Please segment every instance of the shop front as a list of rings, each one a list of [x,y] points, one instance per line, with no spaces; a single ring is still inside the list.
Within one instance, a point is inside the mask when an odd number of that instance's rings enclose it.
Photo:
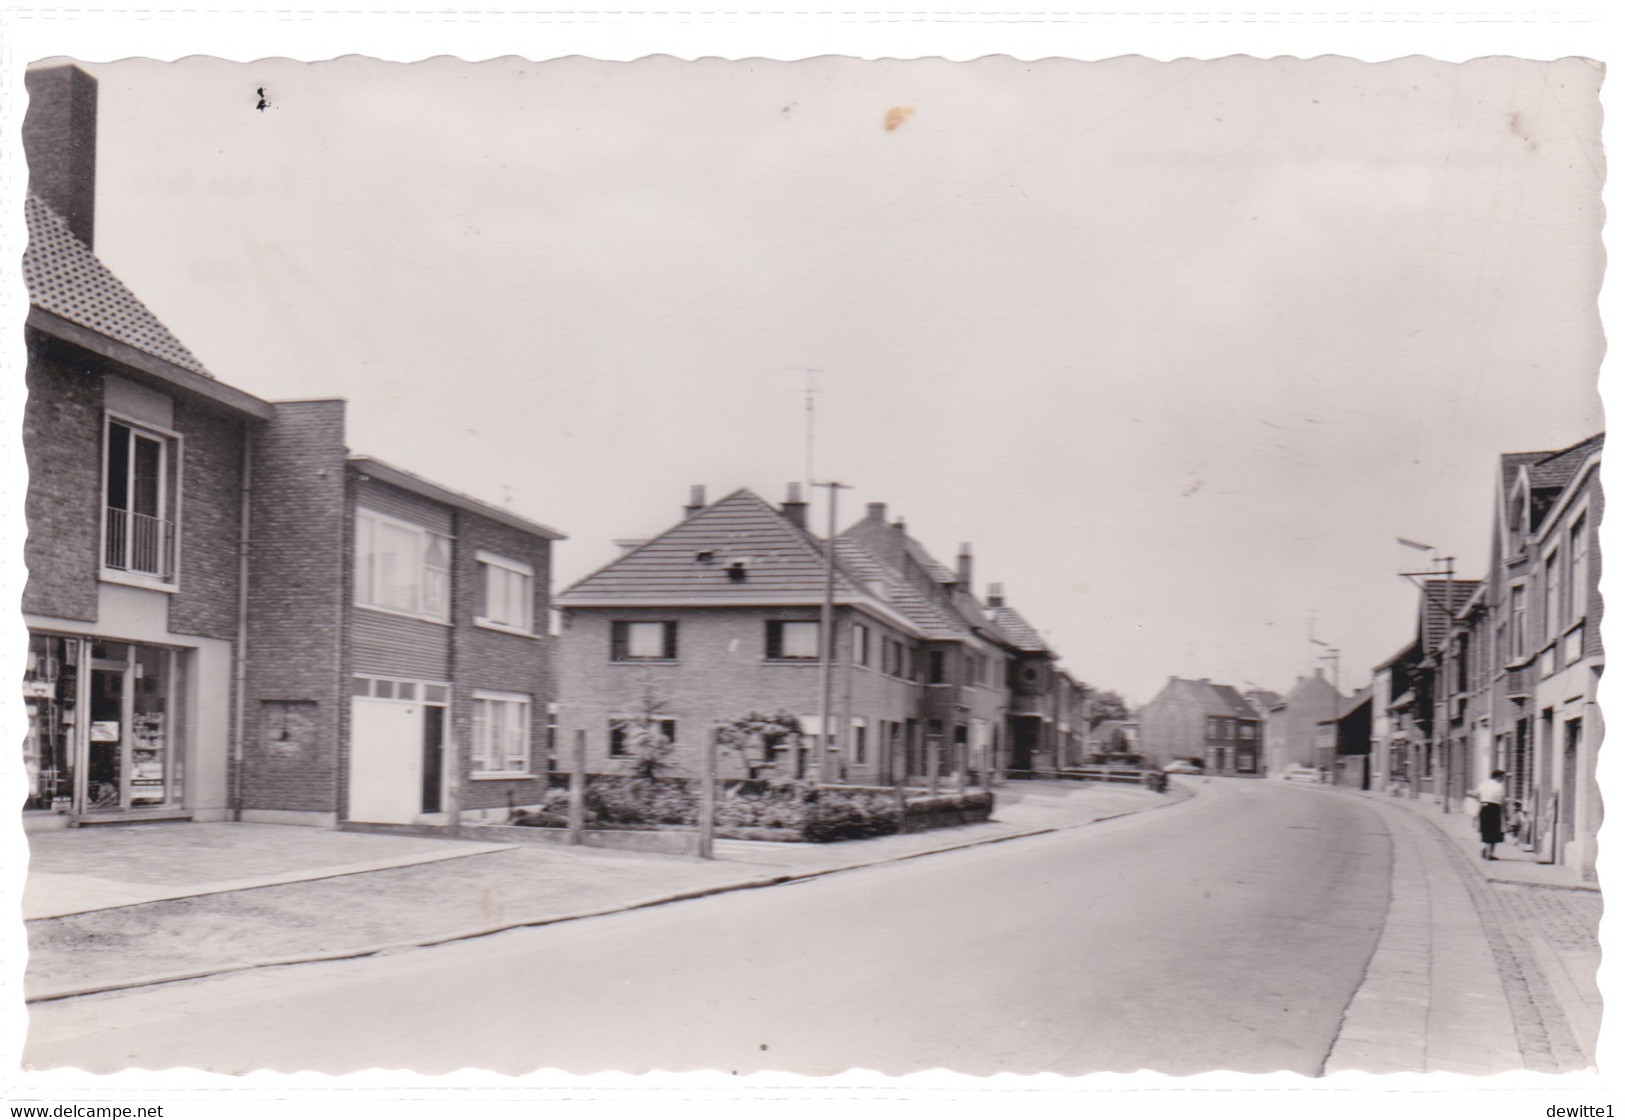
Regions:
[[[71,824],[184,815],[184,680],[187,652],[165,647],[90,637],[31,632],[23,688],[28,723],[23,755],[29,790],[24,812],[66,816]]]

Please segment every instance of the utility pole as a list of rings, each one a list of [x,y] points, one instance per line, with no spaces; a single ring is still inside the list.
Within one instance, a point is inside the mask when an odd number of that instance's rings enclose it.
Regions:
[[[717,749],[715,728],[710,735],[705,736],[702,752],[702,784],[699,812],[699,831],[698,854],[701,859],[714,859],[714,847],[717,785]]]
[[[819,632],[820,652],[820,697],[819,736],[820,744],[815,781],[819,784],[827,784],[826,778],[834,769],[830,755],[838,746],[838,742],[831,732],[833,693],[835,550],[838,496],[839,491],[850,487],[836,481],[811,483],[829,491],[827,531],[825,543],[825,587]]]
[[[573,845],[583,845],[585,828],[586,730],[577,730],[573,737],[569,783],[568,824],[569,843]]]

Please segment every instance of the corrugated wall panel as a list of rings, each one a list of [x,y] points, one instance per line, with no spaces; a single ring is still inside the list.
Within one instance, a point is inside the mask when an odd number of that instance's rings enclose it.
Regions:
[[[445,625],[356,608],[352,633],[353,673],[446,681],[450,674],[450,628]]]

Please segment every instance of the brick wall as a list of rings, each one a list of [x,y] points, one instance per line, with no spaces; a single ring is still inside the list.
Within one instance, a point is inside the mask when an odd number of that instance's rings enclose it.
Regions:
[[[577,608],[566,611],[558,658],[560,707],[558,748],[561,760],[568,760],[576,732],[586,733],[588,768],[594,771],[617,771],[621,763],[608,755],[610,719],[640,714],[646,692],[666,707],[659,716],[678,720],[678,761],[691,772],[698,771],[700,750],[715,724],[755,710],[770,712],[785,710],[799,717],[816,716],[820,709],[818,661],[774,663],[764,659],[767,620],[817,620],[818,607],[771,609],[764,607],[610,610]],[[848,678],[844,653],[836,675],[834,719],[865,718],[870,730],[870,763],[860,771],[849,766],[849,777],[856,782],[874,769],[880,723],[917,718],[918,686],[875,671],[853,670]],[[612,621],[678,621],[679,631],[677,662],[614,662],[609,659]],[[738,767],[723,761],[723,773],[736,773]],[[843,648],[850,630],[841,627]]]
[[[29,573],[22,600],[24,612],[89,622],[97,618],[101,504],[102,375],[88,355],[29,330],[27,379],[28,395],[24,410],[23,437],[29,477],[25,506],[29,534],[23,550]]]
[[[552,657],[553,639],[547,635],[551,590],[551,542],[466,511],[458,511],[453,583],[454,655],[455,674],[452,737],[457,753],[461,809],[472,810],[537,803],[546,786],[548,704],[554,697]],[[471,779],[472,695],[478,688],[531,696],[531,772],[540,776],[534,780]],[[480,550],[529,565],[533,570],[533,616],[537,637],[525,637],[475,625],[481,575],[477,554]]]
[[[340,810],[340,745],[348,719],[348,670],[342,654],[349,566],[346,561],[346,481],[343,401],[278,403],[276,419],[255,435],[252,469],[249,623],[247,638],[247,727],[241,788],[243,808],[322,812]],[[296,715],[297,739],[280,740],[282,717]]]
[[[245,423],[175,395],[174,400],[174,426],[184,439],[179,530],[179,567],[176,593],[170,597],[169,624],[171,632],[231,640],[237,633],[242,464]]]

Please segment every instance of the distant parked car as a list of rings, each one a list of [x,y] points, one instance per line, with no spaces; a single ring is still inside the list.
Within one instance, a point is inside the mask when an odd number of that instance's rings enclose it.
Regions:
[[[1183,759],[1176,759],[1164,765],[1162,769],[1164,773],[1177,774],[1198,774],[1202,772],[1201,768],[1189,760]]]
[[[1291,764],[1285,768],[1282,774],[1283,780],[1294,781],[1320,782],[1321,778],[1320,772],[1315,768],[1298,764]]]

